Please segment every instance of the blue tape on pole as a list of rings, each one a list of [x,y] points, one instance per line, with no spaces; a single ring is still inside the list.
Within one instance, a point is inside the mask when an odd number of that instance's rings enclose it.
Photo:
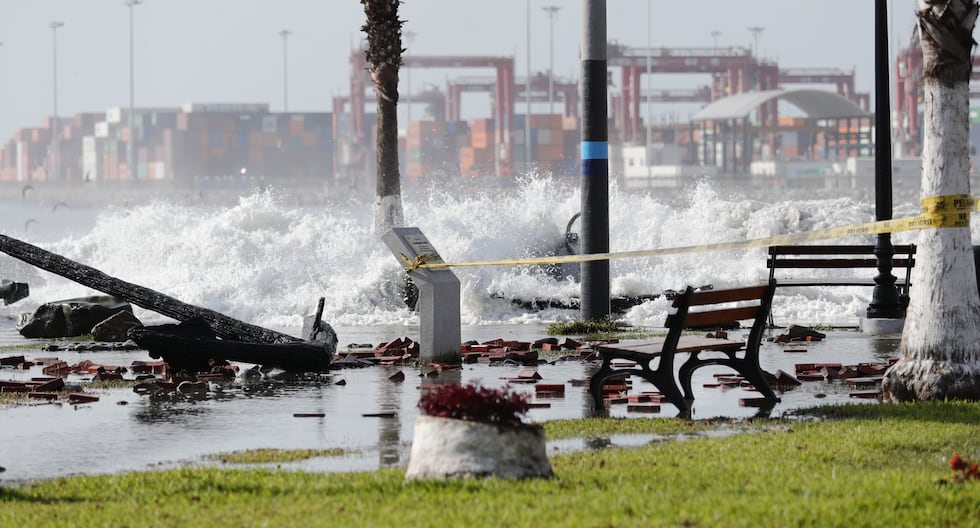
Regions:
[[[595,159],[608,160],[608,142],[582,142],[581,147],[581,159],[585,160]]]

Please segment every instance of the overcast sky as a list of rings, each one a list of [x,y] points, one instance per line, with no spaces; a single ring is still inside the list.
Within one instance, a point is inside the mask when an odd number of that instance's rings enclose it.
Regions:
[[[268,102],[275,112],[283,107],[281,28],[293,31],[288,40],[289,111],[330,111],[331,97],[347,93],[349,55],[362,39],[363,8],[359,0],[146,0],[135,8],[136,102],[137,107],[173,107],[188,102]],[[129,105],[129,10],[123,0],[0,0],[0,142],[6,142],[17,128],[40,126],[44,117],[54,113],[52,20],[65,23],[58,31],[58,114],[65,116]],[[718,46],[751,46],[753,39],[748,26],[765,27],[758,41],[764,56],[776,58],[782,67],[830,67],[857,70],[858,92],[873,91],[873,0],[608,0],[608,37],[629,46],[645,47],[648,39],[657,47],[711,47],[715,42],[712,31],[719,31]],[[405,0],[400,10],[407,28],[417,34],[409,48],[409,54],[442,55],[455,54],[515,56],[518,77],[526,72],[526,17],[528,0]],[[531,0],[531,65],[534,71],[547,71],[549,60],[549,19],[542,6],[560,6],[554,27],[556,76],[578,77],[582,0]],[[892,41],[907,46],[914,22],[915,0],[891,0]],[[430,82],[444,87],[446,77],[490,75],[486,70],[414,70],[412,76],[413,88]],[[708,77],[690,79],[662,75],[654,77],[655,86],[669,88],[708,85]],[[467,112],[491,115],[477,108]]]

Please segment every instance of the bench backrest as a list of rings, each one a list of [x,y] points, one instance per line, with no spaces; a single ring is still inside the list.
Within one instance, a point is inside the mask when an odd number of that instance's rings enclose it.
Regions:
[[[699,291],[695,291],[689,286],[682,293],[675,295],[673,303],[676,312],[668,316],[665,325],[668,329],[667,341],[675,340],[671,343],[675,345],[684,329],[700,328],[725,327],[736,321],[753,320],[747,343],[758,343],[764,332],[776,286],[776,281],[771,281],[767,284],[736,288]]]
[[[877,267],[877,259],[874,255],[875,245],[784,245],[782,246],[772,246],[768,248],[767,268],[836,268]],[[914,266],[915,245],[895,245],[892,260],[893,267],[908,268]]]
[[[770,271],[769,278],[774,281],[776,269],[822,269],[877,268],[879,262],[874,254],[875,245],[779,245],[768,247],[767,267]],[[891,260],[892,269],[906,269],[906,284],[910,280],[911,270],[915,263],[916,245],[893,245],[894,254]]]

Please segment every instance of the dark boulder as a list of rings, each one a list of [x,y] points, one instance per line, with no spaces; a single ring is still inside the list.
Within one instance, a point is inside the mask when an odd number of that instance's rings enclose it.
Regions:
[[[132,313],[132,308],[130,304],[118,298],[109,296],[93,296],[50,302],[42,305],[17,328],[23,337],[32,338],[76,337],[90,333],[95,325],[116,314],[124,311]]]
[[[128,333],[130,329],[137,327],[142,326],[142,322],[134,315],[128,311],[120,311],[95,325],[91,332],[94,340],[102,342],[123,342],[128,340]]]
[[[2,280],[0,283],[0,299],[2,299],[6,305],[12,304],[29,296],[29,285],[26,283],[20,283],[7,280]]]

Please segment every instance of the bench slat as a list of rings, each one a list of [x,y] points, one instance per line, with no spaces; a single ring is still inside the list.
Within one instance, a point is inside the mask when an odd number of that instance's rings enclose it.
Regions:
[[[770,255],[776,254],[781,255],[860,255],[865,254],[874,255],[875,245],[778,245],[776,246],[769,246],[768,250]],[[913,245],[893,245],[894,255],[914,255],[917,248]]]
[[[764,293],[767,285],[749,287],[714,290],[697,291],[692,294],[690,302],[690,306],[698,306],[703,305],[752,300],[758,301]]]
[[[801,286],[875,286],[876,284],[873,278],[868,278],[864,279],[860,278],[780,278],[778,284],[779,287]],[[897,278],[895,284],[896,286],[903,287],[908,284],[903,278]]]
[[[798,269],[803,268],[876,268],[878,264],[876,259],[853,259],[831,258],[818,259],[806,258],[780,258],[776,259],[767,259],[767,268],[771,268],[775,265],[778,268],[794,268]],[[892,259],[892,268],[903,268],[914,266],[914,260],[904,259]]]

